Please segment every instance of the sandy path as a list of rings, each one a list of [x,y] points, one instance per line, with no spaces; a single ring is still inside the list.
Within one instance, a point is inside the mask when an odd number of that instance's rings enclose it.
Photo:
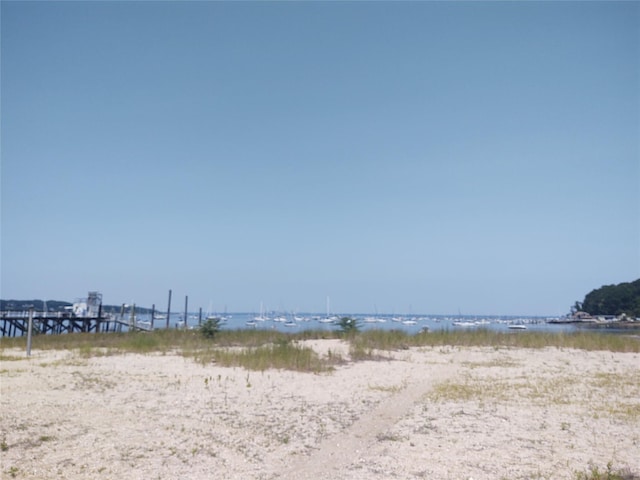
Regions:
[[[335,436],[325,439],[309,457],[300,458],[289,472],[285,472],[280,478],[285,480],[324,479],[334,479],[339,477],[339,473],[352,463],[366,456],[371,446],[377,442],[398,422],[432,389],[434,384],[454,376],[457,369],[453,368],[433,370],[427,379],[423,379],[419,382],[401,388],[399,392],[392,395],[349,427]]]

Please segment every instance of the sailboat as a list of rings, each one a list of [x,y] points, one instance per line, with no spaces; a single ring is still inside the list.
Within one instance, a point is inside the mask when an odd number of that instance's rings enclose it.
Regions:
[[[264,315],[263,307],[263,303],[261,301],[260,306],[260,314],[252,319],[257,322],[263,322],[269,319]]]
[[[206,320],[216,320],[221,321],[222,319],[218,316],[213,313],[213,303],[214,302],[210,301],[208,310]]]
[[[333,323],[337,321],[337,317],[335,315],[331,315],[330,312],[330,299],[328,295],[326,298],[326,315],[324,318],[318,319],[319,323]]]

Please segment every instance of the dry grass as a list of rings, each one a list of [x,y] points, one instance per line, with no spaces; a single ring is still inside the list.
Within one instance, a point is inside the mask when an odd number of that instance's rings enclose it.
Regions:
[[[206,338],[197,331],[171,330],[157,330],[153,332],[109,333],[79,333],[56,335],[41,335],[34,337],[33,349],[52,349],[76,351],[81,358],[126,353],[179,353],[205,363],[214,361],[224,365],[233,365],[255,370],[279,368],[316,372],[328,370],[342,359],[318,357],[311,349],[296,346],[296,340],[328,338],[343,338],[350,343],[350,356],[352,361],[373,360],[385,358],[384,352],[419,347],[456,346],[489,346],[496,349],[516,347],[527,348],[542,348],[549,347],[591,350],[607,350],[619,352],[640,352],[640,342],[638,337],[606,334],[595,332],[555,333],[521,332],[515,333],[503,333],[482,329],[472,331],[448,330],[421,333],[412,335],[400,330],[370,330],[343,337],[337,332],[313,331],[291,334],[276,331],[243,329],[239,330],[224,330],[217,333],[214,339]],[[3,355],[3,350],[11,348],[25,348],[26,342],[24,337],[12,338],[3,338],[0,344],[0,358],[7,361],[19,358],[14,355]]]

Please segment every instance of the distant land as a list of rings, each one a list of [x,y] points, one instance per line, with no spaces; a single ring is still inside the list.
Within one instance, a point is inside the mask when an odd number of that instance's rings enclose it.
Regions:
[[[619,316],[624,314],[625,316],[640,318],[640,279],[630,282],[625,282],[614,285],[606,285],[593,290],[586,295],[583,302],[576,302],[572,309],[572,314],[580,311],[585,312],[593,316],[604,316],[608,315]]]

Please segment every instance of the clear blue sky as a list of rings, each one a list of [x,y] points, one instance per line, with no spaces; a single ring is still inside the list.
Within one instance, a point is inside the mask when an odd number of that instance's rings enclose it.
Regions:
[[[640,278],[640,2],[315,2],[1,2],[1,7],[1,228],[1,298],[71,300],[98,289],[108,304],[130,303],[164,308],[170,287],[179,306],[188,294],[192,308],[257,312],[261,301],[267,308],[323,312],[327,295],[335,312],[384,312],[561,315],[593,288]]]

